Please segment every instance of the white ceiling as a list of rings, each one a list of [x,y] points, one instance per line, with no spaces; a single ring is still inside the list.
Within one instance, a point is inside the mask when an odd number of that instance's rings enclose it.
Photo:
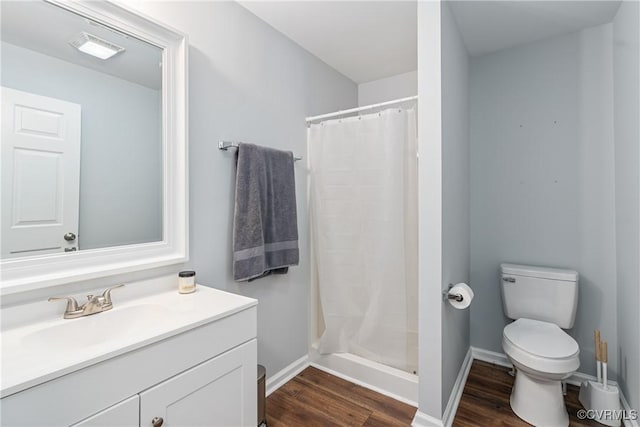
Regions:
[[[240,0],[240,4],[273,27],[358,84],[417,69],[417,3],[413,1],[249,1]],[[470,55],[476,56],[525,43],[572,32],[611,21],[620,5],[620,0],[579,0],[561,1],[537,0],[487,1],[479,0],[463,1],[448,1]]]
[[[601,1],[453,1],[448,3],[454,15],[466,46],[471,56],[477,56],[525,43],[572,32],[611,21],[620,5],[619,0]]]
[[[155,89],[160,89],[162,81],[162,74],[160,66],[162,55],[162,49],[142,41],[114,31],[53,5],[40,1],[1,1],[1,29],[2,41],[50,56]],[[103,60],[84,54],[68,44],[77,35],[82,31],[89,33],[126,48],[126,50],[107,60]]]
[[[415,70],[417,66],[417,1],[240,1],[241,5],[323,61],[355,82],[363,83]]]
[[[268,1],[240,1],[241,5],[304,48],[355,82],[363,83],[415,70],[417,66],[417,1]],[[2,1],[2,40],[14,44],[157,89],[161,84],[160,61],[161,53],[158,48],[90,23],[85,19],[43,2],[16,2]],[[516,45],[570,32],[611,21],[620,5],[620,0],[598,1],[448,1],[457,22],[470,55],[480,55]],[[68,45],[68,41],[80,31],[86,31],[123,46],[128,50],[106,61],[87,56]]]

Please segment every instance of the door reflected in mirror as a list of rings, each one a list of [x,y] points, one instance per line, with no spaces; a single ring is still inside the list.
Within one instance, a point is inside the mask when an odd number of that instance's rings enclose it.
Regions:
[[[2,259],[45,255],[152,242],[163,241],[163,166],[162,49],[43,1],[3,1],[1,5],[1,60],[2,136],[1,237]]]

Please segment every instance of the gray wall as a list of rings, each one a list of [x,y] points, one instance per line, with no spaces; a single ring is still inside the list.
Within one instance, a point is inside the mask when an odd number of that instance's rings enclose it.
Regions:
[[[639,50],[640,2],[624,0],[614,20],[614,83],[615,141],[615,160],[616,172],[615,176],[617,252],[617,274],[618,310],[617,314],[619,357],[619,371],[618,380],[626,397],[632,408],[640,409],[640,255],[640,149],[639,145],[640,133],[638,118],[640,114],[639,85],[640,67]]]
[[[401,98],[417,95],[417,70],[416,70],[365,83],[358,84],[358,105],[362,106],[389,101]]]
[[[78,241],[80,249],[87,249],[162,240],[162,155],[161,132],[161,95],[158,91],[55,58],[7,43],[2,43],[2,85],[16,89],[80,104],[82,109],[81,142],[80,200]]]
[[[190,244],[190,266],[197,271],[198,283],[258,298],[258,361],[266,366],[268,376],[307,354],[309,289],[310,285],[306,160],[295,164],[300,239],[300,266],[290,268],[288,275],[268,277],[249,283],[238,284],[232,281],[231,264],[231,233],[235,174],[234,153],[218,151],[217,144],[218,139],[245,141],[290,150],[306,158],[306,128],[305,117],[357,106],[357,85],[322,62],[234,2],[140,2],[135,6],[144,13],[189,35],[189,56]]]
[[[593,329],[600,328],[604,339],[609,341],[611,376],[614,380],[617,372],[617,359],[614,183],[612,81],[612,28],[609,24],[505,50],[471,59],[471,281],[477,293],[471,312],[472,346],[503,353],[501,342],[503,328],[508,321],[504,318],[499,286],[499,263],[504,262],[571,268],[580,272],[579,296],[576,326],[569,332],[581,346],[581,372],[595,373]]]
[[[463,282],[470,283],[470,182],[469,159],[470,155],[469,136],[469,58],[461,36],[448,4],[443,1],[441,10],[442,18],[442,150],[442,284]],[[454,384],[470,345],[470,310],[456,310],[445,302],[442,311],[442,407],[445,408]]]

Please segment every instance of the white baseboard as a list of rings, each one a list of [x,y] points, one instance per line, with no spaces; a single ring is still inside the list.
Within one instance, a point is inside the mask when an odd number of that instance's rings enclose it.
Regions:
[[[415,415],[410,426],[415,427],[444,427],[442,420],[432,417],[418,410]]]
[[[511,368],[512,365],[508,358],[505,354],[491,351],[471,346],[471,348],[473,359],[495,364],[497,365]]]
[[[565,381],[568,383],[576,386],[580,386],[583,382],[590,381],[597,381],[597,378],[591,375],[579,372],[575,372]],[[609,380],[608,384],[618,387],[617,382]]]
[[[622,409],[624,410],[626,414],[630,415],[632,410],[640,411],[640,408],[631,408],[629,404],[624,395],[620,391],[620,400],[622,405]],[[623,419],[624,425],[626,427],[640,427],[639,421],[638,419],[634,420],[630,420],[626,419],[624,421]]]
[[[474,360],[478,360],[510,368],[513,366],[505,354],[491,351],[475,347],[471,347]],[[566,383],[578,386],[583,382],[596,380],[596,378],[588,374],[577,372],[565,381],[568,382]],[[609,381],[610,384],[617,386],[617,384],[613,381]]]
[[[293,378],[309,366],[309,356],[305,355],[278,372],[272,375],[267,377],[266,384],[266,396],[268,396]]]
[[[445,409],[442,422],[445,427],[451,427],[453,423],[463,392],[473,360],[472,352],[472,348],[470,347],[462,364],[455,382],[450,395],[449,400]]]
[[[474,360],[478,360],[506,367],[512,367],[512,365],[508,358],[505,354],[491,351],[475,347],[471,347],[471,349]],[[568,383],[579,387],[583,382],[590,381],[597,381],[597,378],[591,375],[579,372],[576,372],[565,381]],[[630,407],[617,382],[613,381],[608,381],[609,384],[616,387],[620,390],[620,400],[622,408],[629,414],[632,409],[636,409]],[[640,427],[637,420],[624,420],[625,427]]]

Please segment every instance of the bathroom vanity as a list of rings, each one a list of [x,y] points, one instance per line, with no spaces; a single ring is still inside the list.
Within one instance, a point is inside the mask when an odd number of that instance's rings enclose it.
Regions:
[[[201,286],[192,294],[180,295],[175,287],[163,286],[164,290],[140,296],[142,286],[129,291],[131,298],[114,293],[114,308],[109,311],[75,319],[63,319],[61,312],[37,322],[18,323],[2,331],[2,357],[1,424],[9,426],[32,425],[45,426],[146,426],[175,425],[256,426],[256,377],[257,355],[256,332],[256,300]]]
[[[188,49],[187,36],[122,4],[105,1],[48,0],[2,3],[2,167],[2,251],[0,255],[2,318],[0,370],[0,424],[7,426],[158,426],[167,425],[256,426],[257,300],[201,286],[192,294],[179,295],[175,273],[188,261],[188,186],[187,141]],[[66,296],[89,296],[81,306]]]

